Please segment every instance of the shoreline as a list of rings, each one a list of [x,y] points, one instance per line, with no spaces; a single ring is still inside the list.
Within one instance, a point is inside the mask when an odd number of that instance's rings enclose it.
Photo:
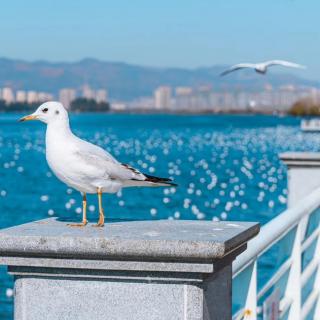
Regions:
[[[214,112],[206,110],[200,111],[185,111],[168,110],[150,111],[139,109],[141,110],[136,110],[106,111],[92,111],[88,110],[82,111],[74,111],[70,110],[70,114],[104,114],[117,115],[115,114],[124,115],[126,114],[131,115],[170,115],[183,116],[212,115],[228,115],[249,116],[263,115],[268,116],[280,116],[278,117],[287,116],[293,116],[289,114],[284,112],[265,112],[261,111],[251,112],[241,112],[237,111],[221,112]],[[0,111],[0,114],[4,115],[5,114],[19,114],[31,112],[30,110],[16,110],[12,111]]]

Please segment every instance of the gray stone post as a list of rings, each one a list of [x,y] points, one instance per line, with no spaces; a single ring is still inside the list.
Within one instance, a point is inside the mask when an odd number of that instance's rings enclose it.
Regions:
[[[156,221],[109,223],[103,228],[94,228],[90,225],[85,228],[71,228],[64,222],[52,218],[7,229],[0,231],[0,264],[8,266],[8,270],[15,278],[14,320],[181,320],[231,320],[231,302],[232,261],[246,249],[246,243],[259,232],[259,224],[244,222],[174,221]]]
[[[298,201],[302,199],[313,191],[320,186],[320,153],[291,152],[280,154],[280,159],[287,165],[288,169],[288,207],[294,206]]]

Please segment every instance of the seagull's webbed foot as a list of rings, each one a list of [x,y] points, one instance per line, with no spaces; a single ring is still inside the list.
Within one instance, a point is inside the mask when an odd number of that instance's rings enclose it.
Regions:
[[[99,214],[99,219],[96,225],[92,225],[95,227],[104,227],[104,211],[102,210]]]
[[[71,227],[85,227],[87,225],[88,221],[86,220],[81,223],[77,223],[69,224],[66,224]]]
[[[100,227],[104,227],[104,224],[96,223],[98,224],[96,224],[92,226],[96,228]]]

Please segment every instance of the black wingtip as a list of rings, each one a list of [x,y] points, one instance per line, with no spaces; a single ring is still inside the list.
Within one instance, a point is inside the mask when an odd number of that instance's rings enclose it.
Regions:
[[[149,175],[145,174],[144,174],[147,179],[145,180],[148,181],[155,183],[160,183],[167,184],[169,186],[177,187],[178,185],[171,181],[173,180],[169,178],[163,178]]]

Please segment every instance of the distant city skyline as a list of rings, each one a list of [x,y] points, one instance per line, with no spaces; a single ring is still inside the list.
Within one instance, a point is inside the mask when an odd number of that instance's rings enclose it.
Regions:
[[[89,84],[85,84],[80,88],[61,88],[56,96],[51,93],[34,90],[25,90],[21,89],[17,90],[12,89],[10,86],[4,87],[0,87],[0,101],[2,100],[8,105],[16,102],[22,104],[29,104],[42,103],[47,101],[56,100],[60,101],[63,104],[65,108],[69,109],[71,104],[75,99],[80,98],[84,98],[90,100],[94,100],[98,103],[103,103],[108,102],[108,92],[106,89],[100,88],[96,90],[92,89]]]
[[[307,65],[308,69],[304,71],[295,71],[301,76],[311,79],[317,79],[320,72],[320,29],[318,25],[318,13],[320,9],[320,3],[315,0],[304,1],[300,0],[280,0],[260,1],[248,0],[212,1],[208,0],[198,1],[180,1],[174,2],[167,0],[157,3],[142,0],[131,2],[93,0],[89,2],[84,0],[74,1],[50,0],[45,1],[31,0],[25,3],[14,1],[6,2],[1,5],[0,17],[1,45],[0,56],[23,59],[30,61],[40,60],[57,61],[77,61],[87,57],[97,58],[106,61],[118,61],[146,66],[191,68],[251,61],[256,62],[271,59],[286,59]]]
[[[20,103],[20,108],[23,108],[24,104],[29,104],[42,103],[49,100],[58,100],[68,109],[72,109],[73,102],[78,98],[84,98],[90,100],[95,100],[98,104],[103,103],[111,102],[110,109],[116,111],[126,111],[144,110],[150,112],[212,112],[216,113],[221,112],[260,112],[265,113],[282,112],[287,112],[296,102],[307,98],[316,103],[320,100],[320,89],[312,87],[297,87],[293,85],[285,85],[274,89],[269,83],[260,92],[236,91],[216,91],[209,85],[195,87],[183,86],[172,87],[167,85],[161,85],[155,89],[152,96],[142,96],[136,99],[130,101],[114,100],[109,101],[108,93],[107,89],[92,89],[89,84],[85,84],[79,88],[61,88],[57,95],[45,92],[41,92],[34,90],[14,90],[9,87],[0,87],[0,101],[3,100],[9,111],[12,104],[17,112],[18,111],[16,103]]]

